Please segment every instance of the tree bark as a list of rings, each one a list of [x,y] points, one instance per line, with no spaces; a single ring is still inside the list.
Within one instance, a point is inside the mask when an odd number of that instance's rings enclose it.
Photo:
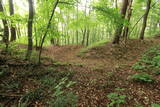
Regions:
[[[29,13],[28,26],[28,48],[26,58],[27,60],[31,60],[30,59],[32,53],[33,43],[32,36],[33,24],[34,12],[33,1],[32,0],[28,0],[29,6]]]
[[[132,4],[133,0],[129,0],[128,10],[127,15],[127,19],[129,24],[130,22],[130,21],[132,14]],[[124,28],[123,36],[125,39],[125,41],[128,37],[129,27],[129,25]]]
[[[87,31],[87,35],[86,42],[86,46],[90,45],[89,44],[89,40],[90,30],[88,27]]]
[[[11,41],[17,40],[16,39],[16,30],[14,26],[13,25],[13,21],[11,21],[11,30],[10,28],[11,32]],[[9,0],[10,14],[11,16],[14,15],[14,7],[13,0]]]
[[[82,45],[85,45],[86,31],[87,31],[86,26],[83,32],[82,43]]]
[[[3,27],[4,25],[3,37],[3,41],[6,45],[6,50],[7,52],[9,41],[9,30],[8,23],[6,19],[2,19]],[[4,13],[4,8],[3,7],[2,0],[0,0],[0,12]]]
[[[76,41],[78,45],[79,36],[79,33],[77,28],[76,33]],[[78,4],[77,2],[77,6],[76,9],[77,7],[76,11],[76,15],[78,15],[76,17],[78,23],[78,17],[79,19],[78,13],[79,9]]]
[[[115,0],[115,8],[118,9],[118,0]]]
[[[151,0],[147,0],[147,3],[146,10],[145,14],[143,18],[143,23],[140,35],[140,40],[143,40],[144,39],[144,35],[147,24],[148,15],[151,7]]]
[[[114,38],[112,43],[115,44],[119,44],[120,36],[122,32],[123,28],[123,23],[119,25],[118,25],[115,32]],[[123,3],[120,13],[122,17],[122,19],[125,19],[125,17],[128,5],[128,0],[123,0]]]

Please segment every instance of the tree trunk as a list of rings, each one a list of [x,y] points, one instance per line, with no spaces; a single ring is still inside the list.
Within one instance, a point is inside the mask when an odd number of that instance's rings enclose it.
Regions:
[[[28,0],[29,6],[29,13],[28,26],[28,48],[26,58],[27,60],[31,60],[30,59],[32,52],[33,43],[32,38],[32,32],[33,28],[32,30],[33,26],[33,20],[34,12],[33,1],[32,0]]]
[[[16,39],[16,30],[14,26],[13,25],[13,21],[11,21],[11,30],[10,28],[11,32],[11,41],[17,40]],[[14,9],[13,0],[9,0],[10,14],[11,16],[14,15]]]
[[[128,10],[127,19],[130,24],[130,20],[132,15],[132,4],[133,0],[129,0]],[[129,27],[129,26],[126,26],[124,29],[123,36],[125,39],[126,41],[128,37]]]
[[[143,40],[144,39],[144,35],[147,24],[147,20],[149,12],[151,7],[150,8],[151,4],[151,0],[147,0],[147,2],[146,11],[143,19],[143,23],[140,35],[140,40]]]
[[[115,0],[115,8],[118,9],[118,2],[119,1]]]
[[[79,35],[78,30],[77,28],[76,33],[76,41],[78,45],[78,43]],[[78,23],[78,17],[79,19],[78,13],[79,9],[78,4],[77,2],[77,7],[76,11],[77,15],[76,18]]]
[[[86,46],[90,45],[89,44],[89,40],[90,30],[88,27],[87,34],[87,40],[86,38],[87,42],[86,40]]]
[[[3,40],[3,41],[6,45],[6,52],[8,49],[9,39],[8,41],[9,37],[9,30],[8,23],[6,19],[2,19],[2,22],[4,27]],[[0,0],[0,12],[4,13],[4,8],[3,7],[2,0]]]
[[[87,32],[86,27],[83,32],[82,43],[83,46],[85,44],[85,40],[86,32],[86,30]]]
[[[18,38],[22,37],[21,36],[21,32],[20,25],[18,23],[16,27],[17,31],[16,29],[17,34],[16,32]]]
[[[115,32],[114,38],[112,43],[115,44],[119,44],[120,36],[122,32],[123,27],[123,23],[119,25],[118,25]],[[125,17],[128,5],[128,0],[123,0],[123,3],[120,13],[122,17],[123,20]]]

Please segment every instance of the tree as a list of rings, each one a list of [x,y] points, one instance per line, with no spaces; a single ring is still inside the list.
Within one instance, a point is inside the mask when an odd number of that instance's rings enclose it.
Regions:
[[[39,65],[41,62],[41,60],[42,48],[46,37],[49,29],[51,25],[51,22],[53,18],[56,8],[59,2],[59,0],[56,0],[53,7],[51,16],[48,22],[46,30],[43,37],[42,36],[42,41],[40,45],[39,58]]]
[[[129,2],[127,14],[127,20],[130,25],[130,21],[132,14],[132,4],[133,0],[129,0]],[[125,39],[126,40],[128,36],[129,29],[129,25],[127,25],[124,29],[123,36]]]
[[[3,41],[6,45],[6,51],[8,49],[8,45],[9,43],[8,38],[9,40],[9,29],[7,20],[4,18],[2,20],[4,28],[3,39]],[[4,12],[2,1],[3,0],[0,0],[0,12],[2,12],[4,16]]]
[[[10,28],[11,32],[11,41],[17,40],[16,39],[16,30],[14,26],[13,25],[13,21],[11,21],[11,30]],[[9,0],[10,14],[11,16],[14,15],[14,7],[13,0]]]
[[[34,14],[33,1],[32,0],[28,0],[29,6],[29,13],[28,26],[28,48],[26,58],[28,61],[30,59],[32,52],[33,43],[32,38],[32,32],[33,28],[32,30],[33,22]]]
[[[144,39],[144,35],[147,24],[148,15],[151,7],[151,0],[147,0],[146,10],[145,14],[143,18],[143,23],[142,28],[140,34],[140,40],[143,40]]]
[[[122,32],[123,28],[123,23],[122,23],[118,25],[115,32],[114,38],[112,43],[115,44],[119,44],[120,36]],[[123,0],[123,2],[122,7],[120,12],[122,19],[125,19],[125,17],[128,5],[128,0]]]

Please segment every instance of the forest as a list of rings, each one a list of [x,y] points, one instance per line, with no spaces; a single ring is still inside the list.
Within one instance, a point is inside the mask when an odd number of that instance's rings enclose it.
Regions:
[[[0,0],[0,107],[160,107],[160,0]]]

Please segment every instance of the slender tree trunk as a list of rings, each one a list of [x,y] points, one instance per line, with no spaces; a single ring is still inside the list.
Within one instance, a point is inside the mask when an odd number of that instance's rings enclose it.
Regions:
[[[85,42],[87,30],[87,25],[85,25],[83,33],[82,41],[82,45],[85,45]],[[87,4],[88,0],[86,0],[85,7],[85,12],[84,13],[86,19],[87,16]]]
[[[123,28],[123,23],[121,23],[121,24],[117,26],[115,33],[114,38],[112,43],[115,44],[119,44],[120,36],[122,32]],[[123,0],[123,3],[120,13],[122,17],[123,20],[125,17],[128,5],[128,0]]]
[[[43,38],[42,36],[42,41],[40,46],[39,57],[39,65],[41,63],[41,59],[42,49],[44,42],[48,32],[49,27],[50,29],[52,19],[54,15],[56,8],[59,2],[59,0],[56,0],[54,4],[51,16],[48,22],[47,28],[45,33],[44,34]]]
[[[16,29],[13,25],[13,21],[11,21],[11,30],[10,28],[11,32],[11,41],[17,40],[16,39]],[[9,0],[10,14],[11,16],[14,15],[14,7],[13,0]]]
[[[29,13],[28,26],[28,48],[26,56],[27,61],[28,59],[29,61],[32,53],[33,43],[32,36],[33,24],[34,10],[33,4],[33,0],[28,0],[29,6]]]
[[[17,30],[16,29],[17,33],[18,38],[21,37],[21,32],[20,25],[18,23],[16,28]]]
[[[144,35],[147,24],[147,20],[148,16],[151,6],[151,0],[147,0],[147,3],[146,10],[145,14],[143,18],[143,23],[142,28],[140,34],[140,40],[143,40],[144,39]]]
[[[4,28],[3,37],[3,41],[6,45],[6,52],[8,50],[9,38],[9,30],[8,23],[6,19],[2,19],[2,21]],[[4,13],[4,8],[3,7],[2,0],[0,0],[0,12]]]
[[[78,30],[77,28],[76,33],[76,41],[78,45],[78,43],[79,35]],[[78,16],[79,18],[78,13],[78,9],[79,11],[78,4],[77,2],[77,8],[76,13],[77,11],[77,18],[76,16],[78,22]]]
[[[90,31],[88,27],[87,34],[87,40],[86,38],[87,42],[86,40],[86,46],[90,45],[89,44],[89,39]]]
[[[83,46],[85,42],[86,32],[86,27],[83,32],[82,44]]]

